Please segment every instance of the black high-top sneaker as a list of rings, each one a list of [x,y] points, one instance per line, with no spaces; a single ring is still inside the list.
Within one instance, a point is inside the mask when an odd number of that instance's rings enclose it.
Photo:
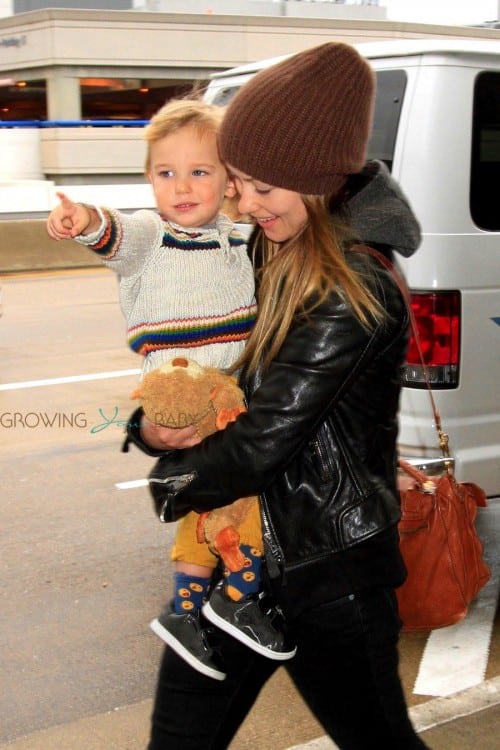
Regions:
[[[283,633],[275,627],[273,623],[276,613],[274,609],[265,605],[265,594],[260,594],[238,601],[231,600],[224,591],[224,582],[220,581],[214,589],[208,601],[203,606],[202,611],[207,620],[263,656],[276,660],[288,660],[296,654],[296,647],[292,647],[287,644]]]
[[[213,679],[222,680],[226,679],[226,673],[222,671],[218,656],[210,644],[208,637],[210,629],[203,628],[200,622],[199,613],[176,614],[168,605],[159,616],[150,623],[151,629],[184,660],[197,671]]]

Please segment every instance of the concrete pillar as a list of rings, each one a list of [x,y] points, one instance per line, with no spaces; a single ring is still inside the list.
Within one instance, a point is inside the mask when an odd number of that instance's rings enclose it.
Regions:
[[[47,79],[47,114],[48,120],[78,120],[82,118],[81,95],[79,78],[60,76],[56,75]]]

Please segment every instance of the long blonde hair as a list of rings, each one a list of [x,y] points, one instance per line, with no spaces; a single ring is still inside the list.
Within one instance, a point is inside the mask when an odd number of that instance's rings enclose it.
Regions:
[[[298,317],[306,318],[313,309],[322,303],[334,288],[350,307],[362,325],[369,328],[383,316],[383,309],[369,289],[361,274],[352,268],[345,258],[345,248],[354,243],[355,239],[347,224],[330,211],[325,198],[314,196],[302,196],[307,212],[308,220],[298,235],[281,244],[273,243],[260,231],[254,244],[254,260],[258,290],[258,314],[255,326],[249,338],[244,352],[235,367],[244,369],[248,375],[260,368],[265,371],[280,349],[293,322]]]

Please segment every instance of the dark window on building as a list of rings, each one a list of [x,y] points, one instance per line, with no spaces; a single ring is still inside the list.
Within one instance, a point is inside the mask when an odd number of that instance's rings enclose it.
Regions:
[[[80,79],[82,119],[108,119],[147,120],[171,98],[186,96],[192,88],[192,84],[179,82],[179,84],[168,83],[157,79],[153,80],[123,79]]]
[[[499,191],[500,179],[500,73],[486,71],[478,75],[475,84],[474,91],[470,201],[471,216],[475,224],[482,229],[492,231],[500,231]]]
[[[0,121],[10,121],[43,120],[47,119],[46,86],[45,80],[24,80],[8,84],[0,87]]]
[[[169,82],[158,79],[127,79],[81,78],[80,89],[82,120],[147,120],[171,98],[186,96],[193,90],[193,82]],[[38,120],[43,121],[48,120],[46,80],[27,80],[0,87],[0,121],[21,121]]]

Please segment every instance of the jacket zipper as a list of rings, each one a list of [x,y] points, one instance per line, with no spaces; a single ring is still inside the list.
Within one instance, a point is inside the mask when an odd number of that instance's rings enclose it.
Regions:
[[[262,533],[264,542],[266,563],[270,578],[274,579],[279,578],[284,579],[284,557],[275,532],[271,525],[267,510],[267,502],[264,494],[261,497],[261,511]]]
[[[328,452],[323,440],[319,434],[311,443],[311,445],[316,454],[319,461],[321,474],[324,481],[330,480],[332,476],[332,470],[331,463],[328,456]]]

